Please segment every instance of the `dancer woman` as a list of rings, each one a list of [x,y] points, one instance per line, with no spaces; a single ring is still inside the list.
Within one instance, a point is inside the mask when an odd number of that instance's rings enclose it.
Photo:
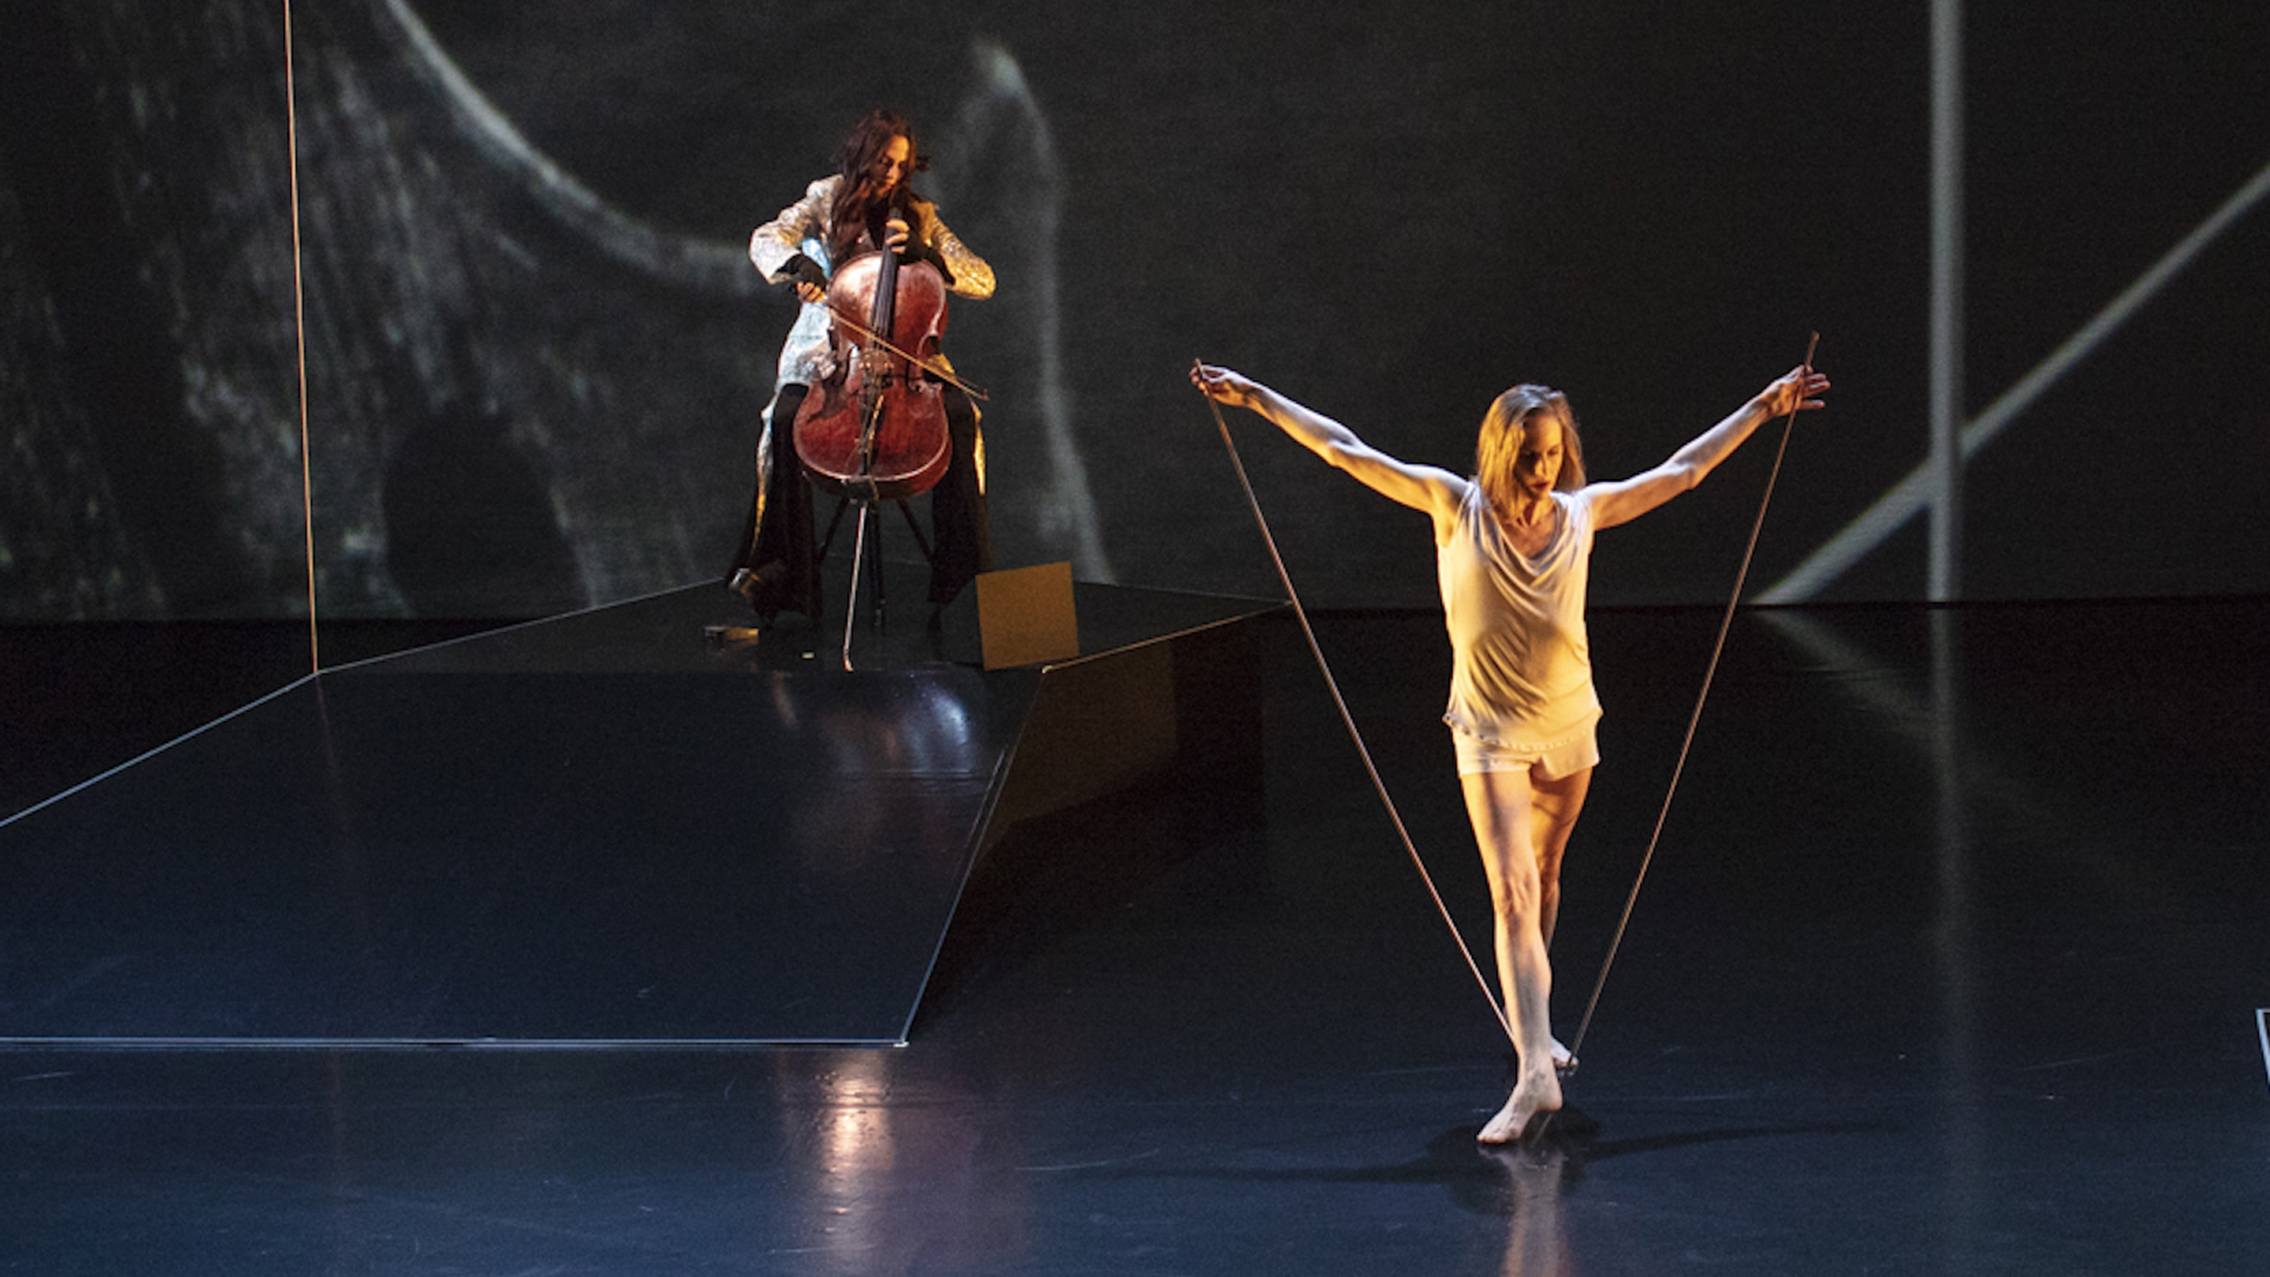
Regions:
[[[819,613],[811,502],[792,443],[794,420],[809,388],[826,376],[830,348],[826,287],[833,271],[857,253],[887,249],[937,266],[951,293],[974,300],[990,297],[996,287],[992,268],[948,230],[931,202],[913,192],[908,179],[922,165],[910,122],[897,112],[877,109],[860,119],[839,149],[836,173],[810,183],[803,197],[752,233],[748,256],[767,281],[792,287],[803,304],[779,357],[775,395],[765,412],[757,450],[755,491],[728,582],[767,622],[780,610],[794,610],[816,619]],[[940,388],[952,450],[948,469],[932,490],[933,550],[929,600],[941,606],[991,563],[984,485],[984,449],[974,406],[961,391],[949,384]]]
[[[1620,482],[1586,483],[1576,418],[1560,391],[1520,384],[1497,396],[1480,424],[1473,478],[1399,460],[1367,445],[1347,427],[1229,369],[1199,364],[1190,374],[1197,388],[1222,403],[1251,409],[1334,466],[1385,497],[1430,515],[1438,557],[1438,579],[1454,661],[1448,709],[1462,787],[1491,893],[1497,970],[1520,1061],[1511,1096],[1477,1135],[1483,1144],[1516,1141],[1536,1115],[1562,1107],[1557,1068],[1571,1063],[1550,1032],[1548,948],[1557,916],[1561,862],[1599,759],[1594,730],[1601,710],[1593,687],[1583,614],[1593,533],[1631,521],[1695,486],[1767,420],[1792,411],[1822,408],[1829,379],[1806,367],[1792,370],[1651,470]]]

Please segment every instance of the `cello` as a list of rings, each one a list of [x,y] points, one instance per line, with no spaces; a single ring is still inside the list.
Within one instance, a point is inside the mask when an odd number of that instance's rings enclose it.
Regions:
[[[946,319],[945,282],[937,268],[927,261],[902,262],[900,252],[887,247],[850,258],[829,283],[827,298],[834,369],[811,390],[795,416],[793,441],[801,465],[816,484],[859,504],[841,655],[842,668],[852,670],[851,647],[871,507],[883,499],[901,502],[934,486],[951,465],[952,447],[941,390],[943,380],[962,384],[943,369],[938,350]],[[877,588],[877,626],[881,625],[881,564],[874,565]],[[894,200],[888,211],[913,222],[901,202]]]
[[[946,285],[937,268],[927,261],[900,262],[900,253],[885,249],[853,256],[830,280],[827,295],[835,369],[804,400],[794,422],[794,445],[800,461],[819,486],[867,502],[904,499],[928,490],[945,474],[952,452],[936,361],[946,321]],[[894,206],[892,212],[911,221],[913,217]]]

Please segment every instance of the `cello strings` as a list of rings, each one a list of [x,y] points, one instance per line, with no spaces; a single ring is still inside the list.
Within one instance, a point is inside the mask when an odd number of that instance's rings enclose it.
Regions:
[[[1308,646],[1351,740],[1404,848],[1497,1022],[1518,1053],[1519,1042],[1505,1012],[1466,944],[1424,864],[1381,777],[1317,641],[1307,615],[1277,547],[1219,406],[1210,395],[1205,397],[1237,477]]]
[[[1715,674],[1788,445],[1798,407],[1793,405],[1785,418],[1782,433],[1725,611],[1722,617],[1701,688],[1696,699],[1670,781],[1639,868],[1577,1030],[1568,1047],[1573,1055],[1578,1052],[1592,1021],[1658,845]],[[1810,376],[1819,339],[1818,331],[1811,334],[1802,367],[1798,404],[1802,405],[1804,379]]]

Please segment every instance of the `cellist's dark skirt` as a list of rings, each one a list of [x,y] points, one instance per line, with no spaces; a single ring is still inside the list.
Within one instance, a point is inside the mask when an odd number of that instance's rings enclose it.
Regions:
[[[782,385],[772,419],[782,426],[772,432],[768,492],[754,493],[731,569],[752,571],[757,579],[749,594],[751,604],[762,618],[791,610],[815,619],[821,616],[813,492],[794,449],[792,424],[808,390],[800,384]],[[949,601],[991,563],[988,515],[975,463],[977,424],[974,408],[962,391],[941,387],[951,446],[948,471],[931,490],[932,564],[929,599],[938,605]],[[760,503],[763,513],[762,527],[757,526]]]

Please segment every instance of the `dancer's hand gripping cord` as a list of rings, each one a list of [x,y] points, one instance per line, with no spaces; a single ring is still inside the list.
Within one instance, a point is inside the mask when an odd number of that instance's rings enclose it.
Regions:
[[[1811,348],[1807,360],[1767,386],[1754,400],[1769,418],[1793,416],[1795,412],[1817,410],[1825,407],[1825,400],[1819,397],[1830,388],[1829,378],[1811,368]],[[1817,344],[1818,334],[1812,340]]]
[[[1254,382],[1226,368],[1209,366],[1195,360],[1189,376],[1192,384],[1211,399],[1230,406],[1250,409],[1255,407],[1258,396],[1258,388]]]

